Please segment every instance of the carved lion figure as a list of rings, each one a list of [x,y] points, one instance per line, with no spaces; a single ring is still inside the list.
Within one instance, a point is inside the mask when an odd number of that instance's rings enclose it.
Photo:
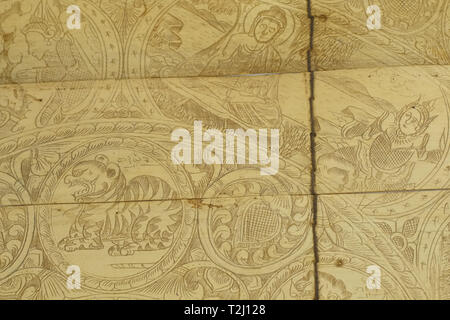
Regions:
[[[76,219],[70,227],[68,236],[64,237],[58,244],[59,248],[66,251],[103,249],[106,242],[112,242],[112,246],[108,250],[109,255],[130,255],[137,251],[161,250],[169,247],[172,243],[174,234],[180,224],[183,208],[180,200],[175,200],[178,194],[171,188],[169,184],[158,177],[147,175],[136,176],[128,182],[123,172],[117,163],[109,161],[108,157],[104,155],[97,155],[95,159],[82,161],[74,166],[70,175],[66,176],[65,182],[72,187],[80,187],[72,196],[80,205],[66,211],[65,214],[76,214]]]

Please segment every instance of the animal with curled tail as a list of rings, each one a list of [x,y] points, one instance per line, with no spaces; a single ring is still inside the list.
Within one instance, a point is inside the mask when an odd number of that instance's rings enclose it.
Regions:
[[[170,247],[173,241],[174,234],[180,225],[183,207],[180,201],[172,200],[158,201],[154,199],[177,199],[177,194],[168,183],[157,177],[149,175],[143,175],[132,178],[128,183],[126,178],[118,164],[110,161],[105,155],[97,155],[94,159],[82,161],[74,166],[70,174],[65,178],[65,182],[72,187],[81,187],[73,195],[74,199],[81,204],[68,210],[64,214],[75,214],[76,218],[70,228],[67,236],[60,240],[58,247],[64,251],[87,250],[97,250],[102,249],[109,243],[108,253],[113,256],[124,255],[131,255],[138,251],[144,251],[161,250]],[[149,201],[139,201],[144,199]]]

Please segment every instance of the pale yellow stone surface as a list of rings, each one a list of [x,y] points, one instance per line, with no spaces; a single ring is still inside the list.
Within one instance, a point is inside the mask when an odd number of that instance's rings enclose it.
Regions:
[[[450,68],[446,66],[429,66],[425,67],[404,67],[317,72],[315,91],[316,97],[314,106],[316,132],[317,188],[318,193],[340,193],[436,189],[449,188],[449,166],[450,78]]]
[[[233,197],[225,187],[215,192],[216,199],[201,201],[176,200],[115,203],[40,205],[1,208],[2,216],[2,229],[0,283],[0,299],[90,299],[113,298],[148,299],[312,299],[314,293],[311,215],[311,196],[277,196]],[[66,286],[67,277],[66,270],[71,265],[78,265],[81,271],[81,290],[69,290]],[[24,243],[18,251],[11,249],[18,240]],[[14,228],[18,234],[7,233],[8,228]]]
[[[160,77],[211,76],[263,73],[296,72],[307,71],[306,52],[309,45],[309,23],[306,12],[306,0],[272,1],[239,0],[235,1],[152,0],[128,1],[114,0],[110,1],[98,0],[63,1],[29,0],[25,1],[7,0],[0,3],[0,83],[41,82]],[[70,15],[66,11],[67,7],[76,4],[81,10],[80,29],[68,29],[67,25]]]
[[[449,299],[450,292],[449,281],[449,258],[450,222],[449,217],[450,191],[426,191],[378,193],[354,195],[319,195],[318,227],[319,263],[319,283],[321,299],[424,299]],[[371,273],[366,272],[369,266],[380,267],[380,289],[368,289],[366,282]]]
[[[205,198],[208,190],[219,185],[249,184],[244,195],[270,195],[309,194],[311,161],[309,154],[309,110],[307,101],[309,86],[306,74],[287,74],[282,75],[212,78],[173,78],[167,79],[88,81],[36,84],[6,85],[0,86],[0,100],[6,103],[1,110],[0,172],[5,189],[19,193],[19,198],[3,198],[1,205],[39,204]],[[172,149],[179,143],[170,138],[175,129],[187,129],[192,140],[188,147],[193,150],[194,138],[194,123],[197,119],[203,122],[203,130],[218,129],[225,138],[226,129],[279,130],[279,162],[277,174],[261,176],[261,168],[268,168],[271,164],[248,164],[249,139],[246,143],[247,155],[246,164],[226,164],[226,142],[223,140],[223,165],[193,164],[193,151],[191,153],[191,164],[175,164],[172,159]],[[210,144],[204,141],[203,150]]]
[[[0,183],[1,241],[0,297],[50,299],[64,298],[83,299],[99,298],[186,299],[313,299],[312,199],[309,195],[311,161],[309,155],[309,78],[307,73],[263,76],[114,80],[4,85],[0,87],[0,97],[3,102],[0,147]],[[194,119],[203,121],[204,129],[280,129],[280,170],[274,175],[262,176],[260,164],[208,165],[175,165],[170,153],[176,143],[170,140],[174,129],[185,128],[192,133]],[[70,265],[80,266],[82,278],[81,290],[68,290],[66,269]],[[39,282],[40,288],[34,291],[29,279]]]
[[[314,39],[313,66],[315,70],[351,69],[376,67],[422,65],[448,65],[450,61],[450,3],[446,0],[356,0],[350,1],[312,0],[312,13],[315,17],[314,26]],[[371,30],[367,26],[367,21],[374,12],[367,14],[367,8],[371,5],[376,5],[380,8],[381,20],[381,29]]]
[[[448,218],[450,177],[449,154],[450,70],[448,66],[411,66],[403,67],[316,72],[315,100],[317,165],[316,188],[318,195],[317,231],[319,286],[319,299],[449,299],[449,262],[448,243],[450,222]],[[372,274],[368,269],[376,266],[380,271],[380,289],[370,289],[365,283]]]
[[[315,19],[311,68],[315,71],[313,84],[307,69],[307,52],[311,42],[306,0],[169,0],[120,1],[86,0],[75,1],[7,0],[0,3],[0,299],[449,299],[449,155],[450,91],[448,1],[395,0],[357,1],[311,0],[311,9]],[[278,129],[280,133],[280,167],[275,175],[261,176],[261,164],[175,165],[171,158],[171,132],[184,127],[193,135],[194,121],[202,121],[205,129]],[[378,4],[382,11],[382,30],[367,31],[365,9],[369,4]],[[81,9],[81,30],[68,30],[66,7],[75,3]],[[68,265],[81,267],[81,290],[67,289]],[[369,265],[381,269],[381,289],[371,290],[366,286]],[[312,85],[314,120],[309,116]],[[310,133],[314,131],[314,149],[310,148]],[[317,200],[316,225],[312,208]],[[314,248],[319,257],[316,266]]]

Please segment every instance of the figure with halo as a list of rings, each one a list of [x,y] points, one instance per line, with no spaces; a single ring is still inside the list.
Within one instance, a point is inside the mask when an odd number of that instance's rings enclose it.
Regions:
[[[201,73],[203,75],[239,74],[244,69],[249,73],[260,73],[270,71],[275,72],[279,71],[281,64],[281,57],[274,44],[285,31],[287,26],[287,20],[286,13],[277,6],[273,6],[267,9],[258,12],[252,22],[248,32],[243,32],[232,35],[224,47],[208,63]]]

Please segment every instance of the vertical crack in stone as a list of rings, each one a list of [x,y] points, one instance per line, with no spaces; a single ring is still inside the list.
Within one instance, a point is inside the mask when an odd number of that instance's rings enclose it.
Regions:
[[[314,263],[314,300],[319,300],[319,282],[318,265],[319,259],[317,232],[317,208],[318,196],[316,192],[316,156],[315,149],[316,151],[315,139],[316,135],[314,118],[315,76],[312,64],[312,59],[314,39],[314,17],[312,13],[312,0],[307,0],[307,12],[310,23],[310,37],[309,48],[307,52],[307,66],[310,77],[310,95],[309,99],[310,117],[310,126],[311,130],[310,135],[310,145],[311,167],[310,191],[312,198],[312,209],[313,219],[312,223],[313,241]]]

